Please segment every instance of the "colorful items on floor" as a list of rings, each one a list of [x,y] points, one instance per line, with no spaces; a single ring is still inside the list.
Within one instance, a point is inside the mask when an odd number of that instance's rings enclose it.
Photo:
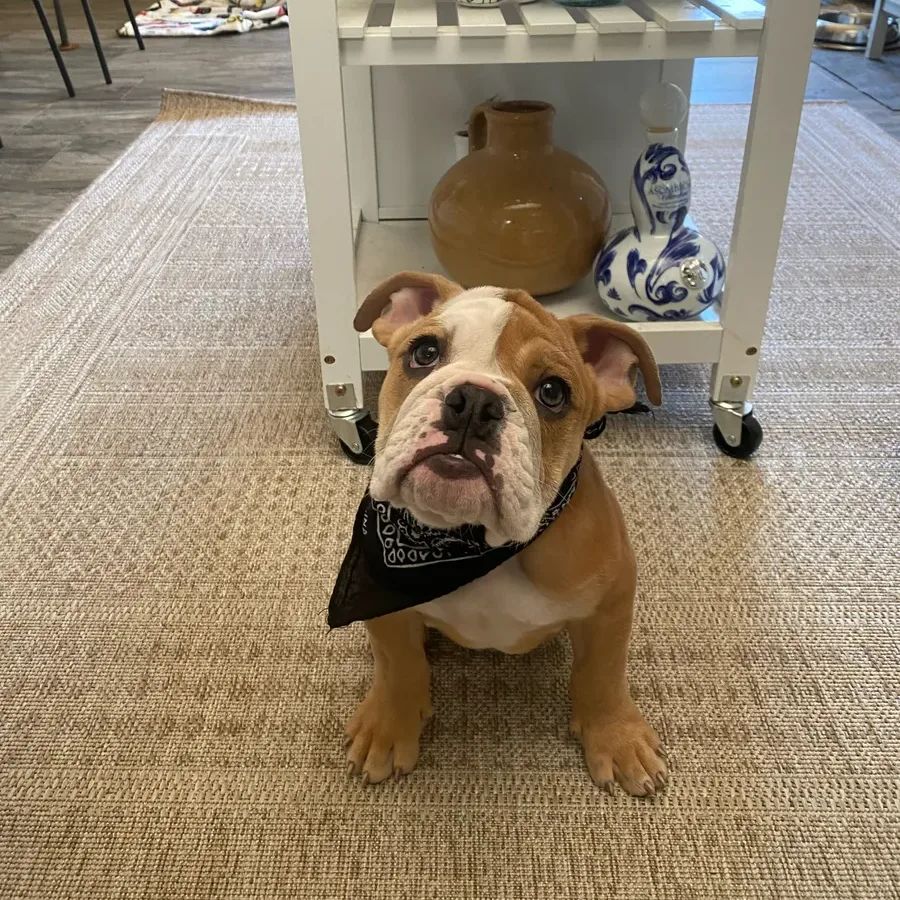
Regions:
[[[275,26],[288,25],[288,0],[243,0],[239,3],[233,3],[226,0],[204,0],[200,3],[175,0],[159,0],[135,16],[142,37],[194,37],[246,32]],[[126,22],[118,31],[120,37],[134,37],[131,22]]]

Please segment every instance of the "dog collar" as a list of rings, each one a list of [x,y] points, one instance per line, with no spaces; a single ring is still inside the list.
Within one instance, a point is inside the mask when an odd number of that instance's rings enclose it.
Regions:
[[[598,438],[606,430],[607,424],[607,417],[604,416],[589,425],[585,431],[584,436],[584,440],[592,440]]]
[[[357,511],[350,545],[341,566],[329,603],[328,626],[335,628],[410,608],[444,596],[485,575],[526,548],[552,525],[568,505],[575,493],[581,462],[580,458],[565,477],[554,499],[543,515],[536,534],[530,541],[492,547],[486,542],[484,526],[469,525],[449,530],[431,528],[420,523],[407,511],[373,499],[367,490]],[[589,440],[600,436],[607,425],[604,417],[586,428],[584,437]]]

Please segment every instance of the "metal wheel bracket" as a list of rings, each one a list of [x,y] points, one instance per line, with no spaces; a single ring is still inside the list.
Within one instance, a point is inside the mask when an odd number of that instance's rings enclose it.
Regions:
[[[746,402],[711,401],[710,401],[713,411],[714,422],[728,445],[732,447],[737,447],[741,444],[742,425],[744,416],[749,415],[753,409],[752,403]]]
[[[336,412],[329,412],[328,416],[333,430],[338,438],[355,453],[361,453],[363,449],[362,443],[357,425],[358,422],[364,419],[369,415],[368,410],[364,409],[347,410]]]

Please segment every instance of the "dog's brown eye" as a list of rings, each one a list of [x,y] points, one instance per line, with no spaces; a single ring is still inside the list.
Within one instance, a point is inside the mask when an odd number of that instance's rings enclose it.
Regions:
[[[550,377],[542,380],[535,392],[535,397],[543,406],[552,411],[559,411],[566,405],[569,395],[568,385],[561,379],[557,377]]]
[[[425,337],[420,339],[410,348],[409,361],[410,368],[428,368],[433,366],[440,360],[440,347],[437,340],[432,337]]]

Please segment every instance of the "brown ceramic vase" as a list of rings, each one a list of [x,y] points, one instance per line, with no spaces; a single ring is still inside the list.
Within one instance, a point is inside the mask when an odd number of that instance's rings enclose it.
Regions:
[[[464,286],[492,285],[524,289],[537,296],[565,289],[586,275],[610,228],[610,203],[606,187],[593,169],[577,157],[554,146],[552,139],[553,106],[535,101],[500,102],[491,101],[474,109],[469,124],[469,154],[449,169],[433,191],[429,208],[430,233],[436,255],[448,273]]]

